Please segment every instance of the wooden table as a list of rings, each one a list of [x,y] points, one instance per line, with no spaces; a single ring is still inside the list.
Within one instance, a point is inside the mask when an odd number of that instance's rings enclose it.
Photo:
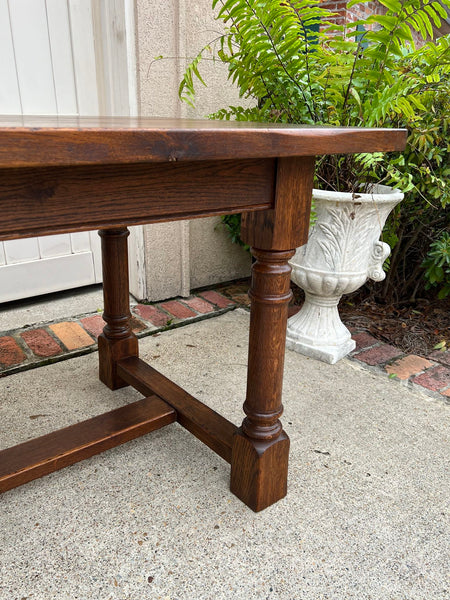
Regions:
[[[289,442],[279,419],[282,412],[281,395],[288,302],[291,298],[289,261],[296,248],[307,241],[315,155],[323,154],[402,150],[406,140],[405,130],[322,128],[246,123],[129,118],[94,118],[0,117],[0,240],[99,229],[102,242],[105,329],[99,340],[99,379],[112,390],[131,384],[145,399],[0,452],[0,491],[8,490],[176,421],[231,464],[231,491],[256,512],[267,507],[286,495]],[[242,238],[251,246],[253,256],[247,388],[244,410],[246,417],[238,428],[138,358],[138,342],[130,327],[127,252],[127,226],[242,212]]]

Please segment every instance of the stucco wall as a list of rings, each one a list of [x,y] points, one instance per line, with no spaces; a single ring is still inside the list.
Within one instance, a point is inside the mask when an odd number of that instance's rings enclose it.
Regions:
[[[207,90],[199,84],[196,108],[192,109],[178,99],[178,88],[186,64],[205,45],[216,37],[220,31],[220,23],[216,22],[211,7],[211,0],[198,0],[194,3],[186,0],[136,0],[136,26],[138,78],[140,113],[148,116],[202,118],[221,107],[239,102],[237,91],[227,82],[226,67],[219,62],[205,61],[202,65],[202,73],[208,85]],[[216,218],[209,218],[188,222],[179,222],[146,227],[144,232],[147,299],[158,300],[179,295],[188,295],[191,289],[248,275],[250,268],[249,254],[230,242]],[[154,61],[160,55],[166,58]]]

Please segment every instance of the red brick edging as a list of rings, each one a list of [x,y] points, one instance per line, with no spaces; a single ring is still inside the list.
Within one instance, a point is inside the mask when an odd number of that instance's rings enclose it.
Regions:
[[[352,359],[377,368],[385,373],[391,378],[397,379],[409,385],[416,386],[428,392],[434,392],[445,398],[450,398],[450,350],[436,351],[426,357],[412,354],[406,354],[391,345],[381,342],[366,332],[352,332],[352,336],[357,344],[355,351],[351,355]]]
[[[97,349],[97,340],[105,324],[101,314],[95,313],[77,318],[32,326],[0,334],[0,377],[94,351]],[[187,298],[180,298],[153,304],[137,304],[132,307],[132,328],[138,337],[150,335],[191,322],[204,319],[236,308],[239,304],[229,297],[212,290],[206,290]]]
[[[13,373],[97,350],[97,338],[105,325],[100,313],[94,313],[75,319],[50,323],[16,330],[0,335],[0,377]],[[397,348],[379,341],[366,331],[354,329],[351,334],[356,343],[356,349],[348,356],[351,360],[410,386],[417,387],[435,397],[450,399],[450,350],[433,352],[428,356],[407,355]],[[138,304],[132,307],[132,328],[138,337],[150,335],[185,324],[217,315],[240,306],[249,307],[249,299],[247,293],[248,281],[220,286],[214,290],[199,291],[188,298],[178,298],[154,304]],[[289,314],[297,313],[298,307],[292,306]]]

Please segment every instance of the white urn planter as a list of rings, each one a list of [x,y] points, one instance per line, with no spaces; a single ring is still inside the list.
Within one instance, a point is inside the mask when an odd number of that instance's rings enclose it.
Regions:
[[[355,346],[350,333],[340,319],[337,306],[342,295],[355,291],[369,279],[380,281],[384,279],[383,263],[390,253],[390,246],[378,240],[389,213],[403,198],[403,193],[386,186],[374,186],[373,193],[358,194],[312,190],[317,218],[310,232],[307,244],[299,248],[290,263],[292,267],[291,280],[305,291],[305,303],[299,312],[288,320],[287,337],[287,347],[305,355],[333,364],[353,350]]]

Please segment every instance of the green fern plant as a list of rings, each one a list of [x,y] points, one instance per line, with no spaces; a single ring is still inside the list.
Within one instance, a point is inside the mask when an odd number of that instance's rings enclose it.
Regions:
[[[404,154],[380,155],[323,156],[317,162],[315,184],[318,188],[352,192],[363,183],[380,182],[401,187],[408,195],[386,224],[385,237],[395,245],[391,261],[391,266],[383,291],[384,299],[414,298],[424,287],[423,262],[431,242],[445,226],[449,196],[448,124],[450,120],[450,35],[431,42],[434,26],[439,27],[450,5],[449,0],[380,0],[387,12],[341,26],[333,23],[333,12],[322,7],[319,0],[212,0],[212,6],[226,30],[215,42],[202,49],[187,68],[179,89],[180,98],[191,104],[195,102],[195,85],[206,85],[201,76],[201,61],[208,54],[228,65],[228,78],[237,85],[241,96],[250,106],[227,106],[213,114],[211,118],[296,123],[315,125],[407,127],[409,131],[408,147]],[[415,38],[427,43],[416,49]],[[350,0],[346,7],[351,8],[358,0]]]
[[[387,10],[385,15],[373,15],[342,27],[332,23],[334,13],[320,6],[320,0],[212,0],[212,9],[219,9],[217,18],[225,23],[226,31],[216,42],[216,57],[228,65],[228,78],[237,85],[241,96],[254,102],[251,108],[231,106],[217,111],[212,118],[263,121],[275,121],[316,125],[357,126],[401,126],[415,120],[425,106],[422,97],[439,85],[443,77],[448,77],[448,47],[443,42],[436,54],[434,64],[425,78],[411,78],[411,66],[424,60],[421,52],[415,50],[413,32],[425,40],[447,14],[442,4],[450,6],[450,0],[380,0]],[[370,179],[372,166],[360,156],[327,157],[319,162],[317,170],[317,186],[344,191],[354,191],[355,183]],[[195,102],[195,82],[205,84],[200,73],[200,64],[206,50],[210,53],[212,45],[207,45],[194,59],[187,68],[179,89],[180,98],[191,104]],[[348,9],[358,1],[349,0]],[[434,48],[430,46],[428,52],[430,59]]]

